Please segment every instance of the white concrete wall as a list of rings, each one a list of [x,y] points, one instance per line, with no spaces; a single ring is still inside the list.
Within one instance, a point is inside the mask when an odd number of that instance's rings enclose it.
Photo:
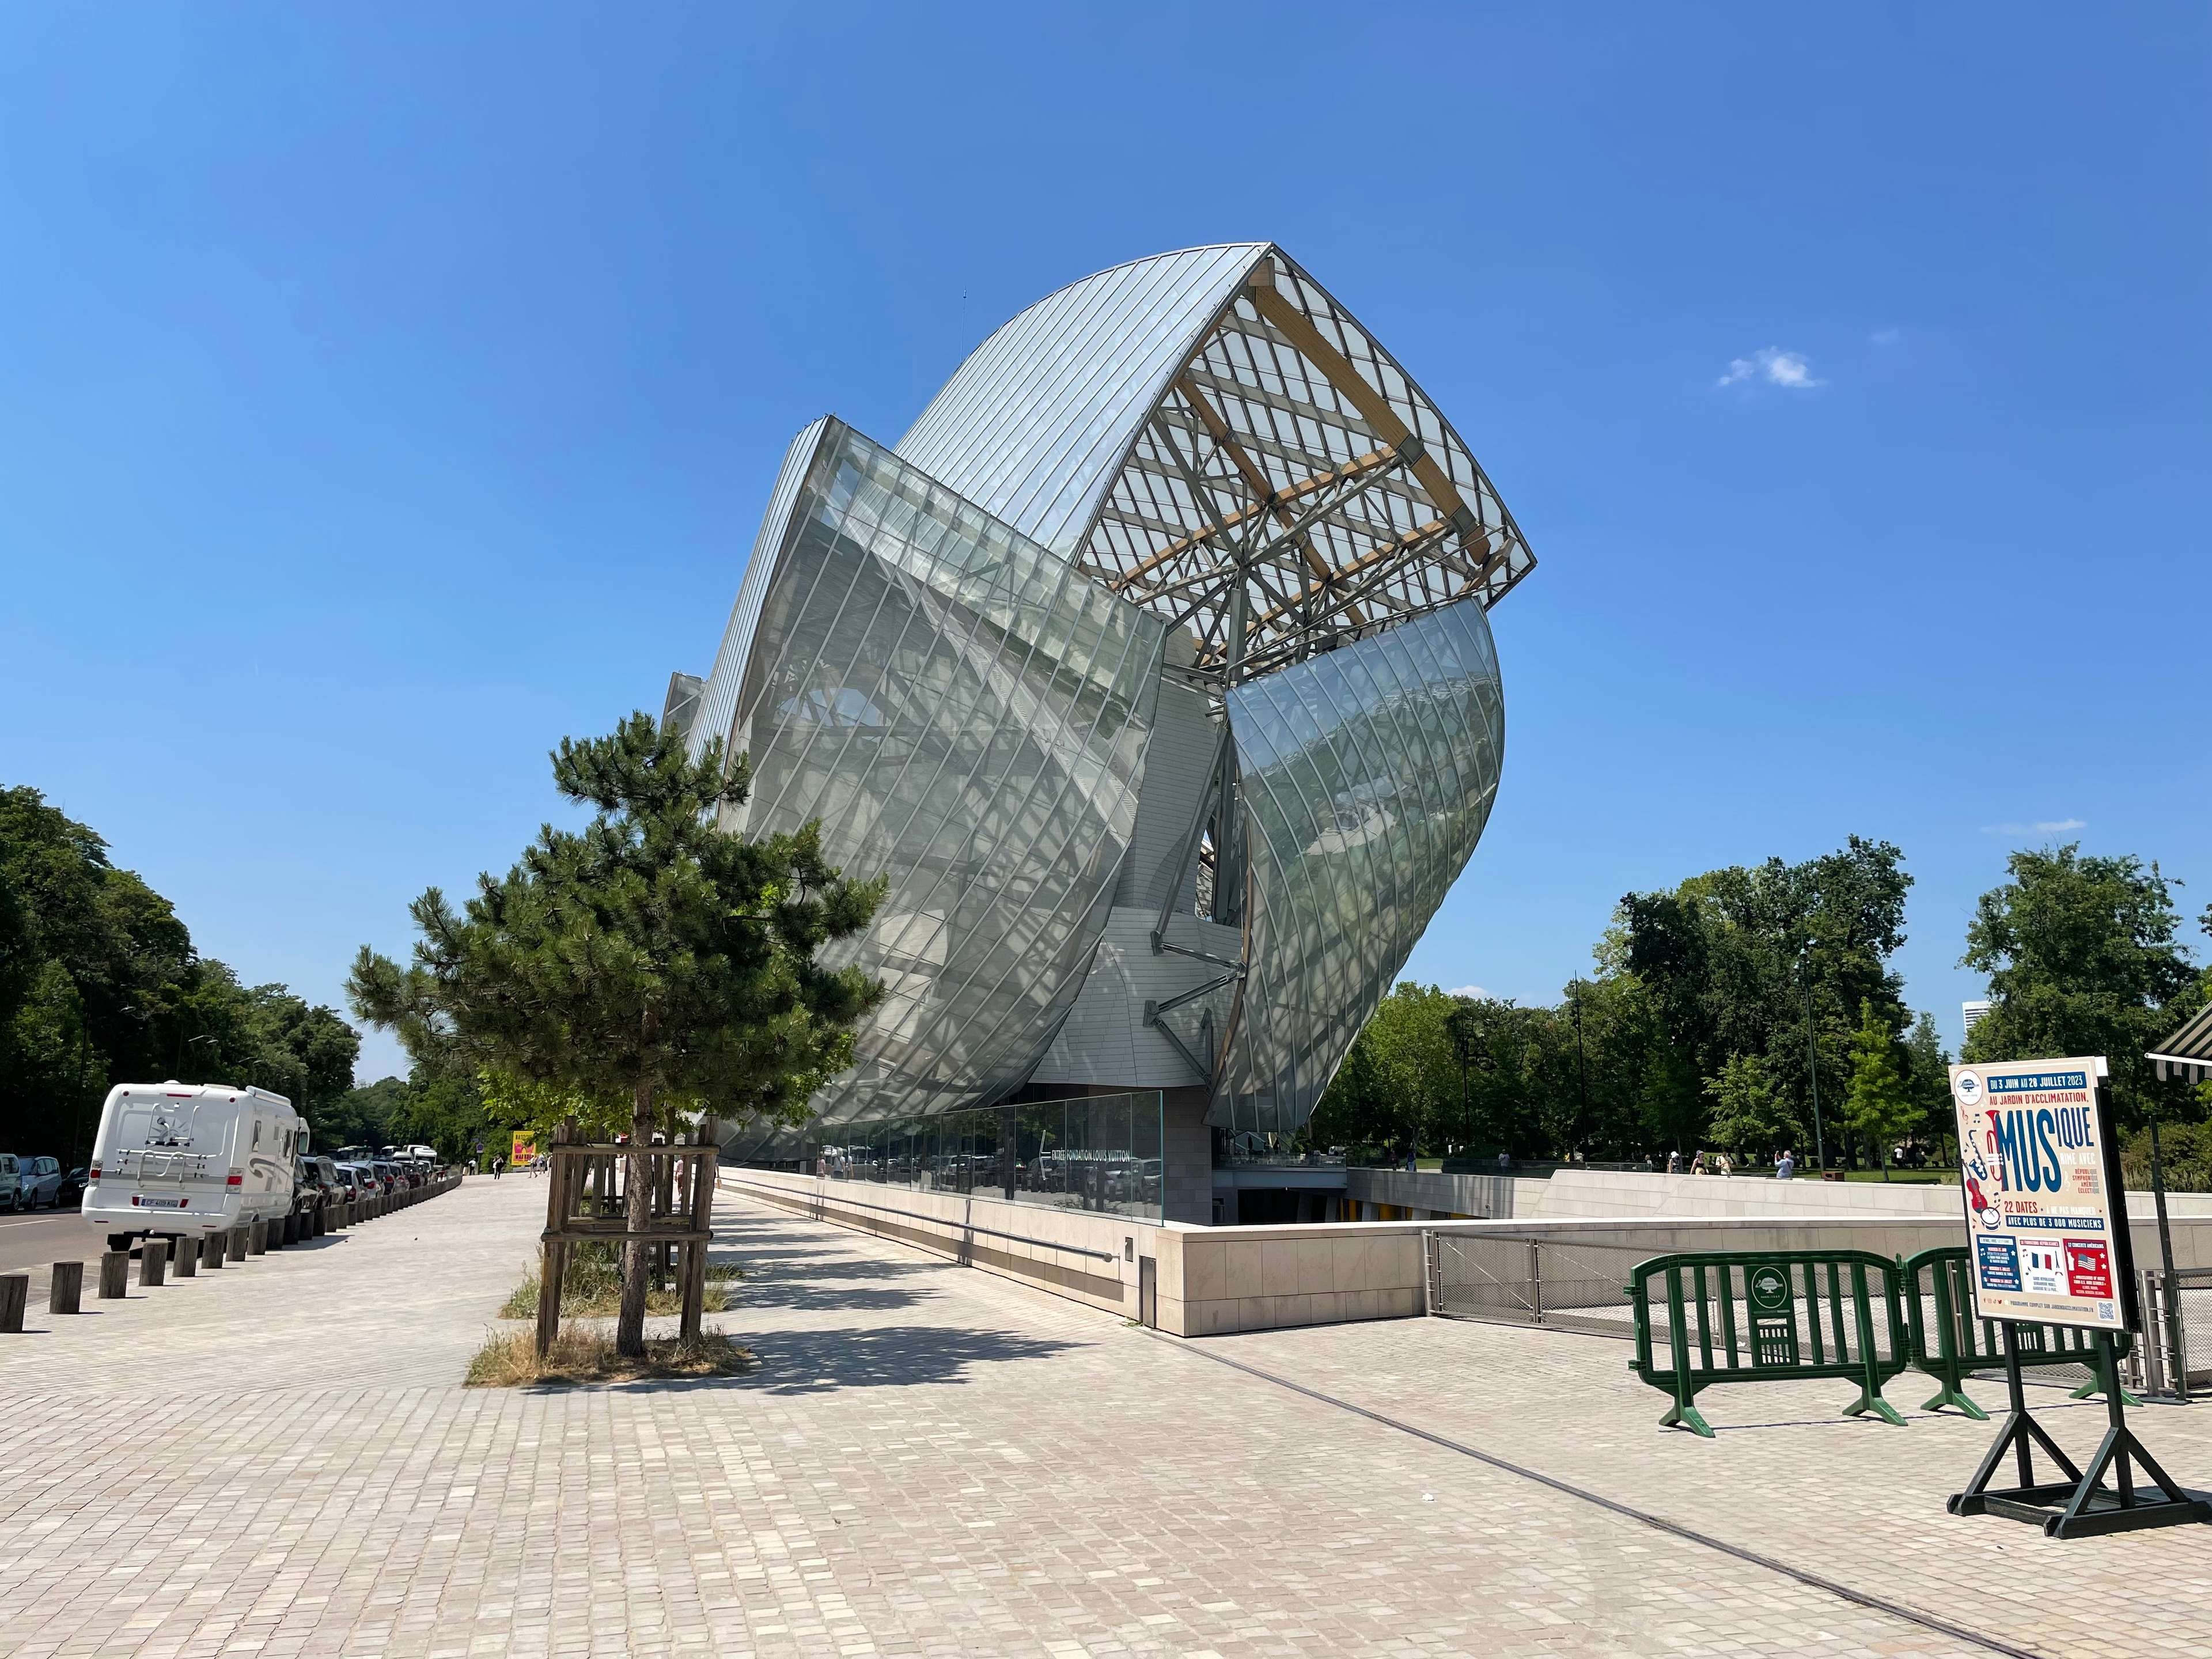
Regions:
[[[925,1192],[897,1186],[726,1166],[720,1172],[720,1184],[754,1200],[944,1254],[970,1265],[1131,1317],[1137,1316],[1138,1257],[1158,1255],[1159,1226],[1104,1214],[1006,1202],[1002,1199]]]
[[[1652,1255],[1692,1250],[1771,1250],[1851,1248],[1895,1256],[1964,1242],[1958,1216],[1798,1214],[1795,1216],[1364,1223],[1225,1228],[1139,1223],[1109,1216],[743,1169],[723,1170],[723,1183],[760,1201],[921,1246],[998,1274],[1133,1318],[1138,1311],[1138,1257],[1158,1262],[1158,1324],[1164,1332],[1188,1336],[1423,1314],[1425,1302],[1422,1231],[1609,1245]],[[2175,1219],[2175,1257],[2181,1267],[2212,1267],[2212,1217]],[[2155,1223],[2139,1219],[2131,1230],[2138,1266],[2157,1261]],[[1054,1245],[1072,1245],[1100,1255],[1078,1255]]]
[[[1347,1197],[1369,1203],[1388,1203],[1432,1214],[1522,1219],[1802,1216],[1832,1216],[1842,1219],[1894,1216],[1959,1221],[1960,1194],[1955,1184],[1864,1182],[1780,1181],[1760,1176],[1721,1177],[1563,1170],[1546,1180],[1382,1170],[1354,1170],[1347,1171]],[[2212,1194],[2168,1194],[2169,1218],[2212,1217]],[[2138,1222],[2155,1218],[2150,1194],[2130,1192],[2130,1217]]]

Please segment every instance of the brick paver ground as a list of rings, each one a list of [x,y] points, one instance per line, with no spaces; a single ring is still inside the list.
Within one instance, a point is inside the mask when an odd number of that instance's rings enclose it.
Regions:
[[[736,1310],[715,1321],[755,1346],[762,1369],[741,1380],[570,1392],[465,1391],[456,1380],[526,1261],[544,1188],[514,1177],[464,1189],[310,1249],[283,1253],[0,1340],[0,1412],[13,1430],[0,1492],[0,1655],[1971,1655],[1991,1650],[1702,1547],[1214,1361],[1224,1355],[1854,1582],[2041,1654],[2203,1652],[2210,1534],[2058,1546],[2021,1527],[1945,1518],[1939,1502],[1989,1431],[1938,1424],[1877,1431],[1829,1420],[1834,1400],[1745,1396],[1717,1445],[1656,1431],[1659,1396],[1626,1382],[1624,1346],[1601,1340],[1419,1320],[1176,1344],[1073,1304],[878,1240],[725,1200],[717,1246],[746,1267]],[[2194,1412],[2145,1413],[2143,1431],[2191,1471],[2212,1462]],[[2019,1603],[2043,1592],[2069,1618],[2031,1630]],[[1969,1539],[1954,1579],[1935,1554]]]

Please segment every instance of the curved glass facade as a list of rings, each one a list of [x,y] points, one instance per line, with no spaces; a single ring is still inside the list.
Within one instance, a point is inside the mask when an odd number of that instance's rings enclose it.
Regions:
[[[1478,842],[1496,795],[1504,750],[1503,690],[1490,629],[1480,605],[1468,601],[1236,689],[1227,699],[1250,842],[1250,950],[1220,1118],[1239,1129],[1290,1131],[1305,1121],[1358,1031],[1389,988]]]
[[[1023,1080],[1043,1054],[1085,971],[1131,833],[1164,638],[1160,623],[1075,574],[1067,563],[834,420],[814,427],[757,603],[732,619],[747,638],[726,656],[702,703],[734,708],[726,735],[752,760],[752,797],[725,824],[739,834],[789,833],[818,819],[825,855],[854,876],[890,876],[891,893],[865,939],[830,959],[860,963],[885,982],[887,1001],[860,1034],[857,1066],[817,1097],[829,1119],[912,1114],[988,1103]]]
[[[711,675],[672,677],[664,716],[700,746],[715,736],[751,757],[755,793],[725,827],[753,835],[819,823],[825,854],[855,877],[888,876],[890,895],[866,938],[840,951],[883,980],[888,1001],[858,1036],[858,1065],[815,1097],[821,1127],[971,1109],[1064,1093],[1163,1090],[1173,1138],[1213,1124],[1284,1133],[1301,1125],[1479,840],[1499,781],[1504,702],[1485,613],[1534,567],[1517,526],[1460,434],[1397,361],[1279,246],[1238,242],[1153,256],[1072,283],[1002,325],[963,362],[892,451],[826,417],[799,434],[778,477]]]

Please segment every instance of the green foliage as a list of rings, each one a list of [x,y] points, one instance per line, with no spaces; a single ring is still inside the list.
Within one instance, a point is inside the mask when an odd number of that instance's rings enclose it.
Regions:
[[[346,1092],[332,1107],[319,1144],[325,1146],[424,1144],[434,1147],[445,1161],[459,1163],[477,1156],[477,1146],[505,1148],[507,1124],[486,1105],[476,1079],[464,1076],[446,1075],[417,1065],[407,1080],[389,1077]]]
[[[1869,1008],[1883,1030],[1895,1086],[1908,1103],[1879,1120],[1913,1119],[1948,1099],[1948,1062],[1929,1018],[1911,1019],[1890,960],[1904,941],[1904,903],[1911,884],[1896,847],[1854,836],[1838,851],[1793,866],[1778,860],[1709,872],[1666,890],[1625,896],[1595,953],[1598,973],[1571,983],[1551,1007],[1452,998],[1432,987],[1396,987],[1352,1048],[1314,1118],[1313,1139],[1401,1154],[1408,1146],[1506,1148],[1521,1159],[1643,1160],[1713,1144],[1761,1158],[1778,1146],[1811,1152],[1811,1066],[1816,1055],[1831,1157],[1856,1137],[1870,1154],[1893,1133],[1844,1111],[1855,1066],[1854,1033]],[[1463,1106],[1458,1051],[1469,1054]],[[1911,1028],[1902,1046],[1888,1036]]]
[[[1682,1116],[1683,1078],[1676,1073],[1655,1073],[1655,1057],[1666,1044],[1638,981],[1620,974],[1575,983],[1558,1007],[1522,1007],[1504,1000],[1455,998],[1434,987],[1403,982],[1390,993],[1354,1044],[1315,1115],[1311,1139],[1399,1157],[1414,1147],[1487,1153],[1503,1147],[1523,1160],[1579,1152],[1589,1156],[1642,1157],[1656,1121],[1675,1122]]]
[[[1730,1055],[1717,1075],[1706,1080],[1705,1090],[1714,1103],[1711,1129],[1713,1141],[1741,1160],[1761,1160],[1784,1147],[1794,1147],[1802,1137],[1802,1127],[1778,1093],[1761,1060],[1755,1054]]]
[[[1315,1115],[1309,1135],[1317,1143],[1354,1145],[1388,1149],[1395,1153],[1465,1139],[1464,1133],[1452,1133],[1447,1126],[1463,1121],[1459,1074],[1449,1022],[1465,1005],[1435,988],[1405,982],[1387,994],[1358,1037]]]
[[[2162,1121],[2160,1127],[2160,1158],[2166,1188],[2170,1192],[2212,1193],[2212,1122],[2178,1123]],[[2128,1135],[2122,1143],[2122,1158],[2124,1182],[2130,1190],[2148,1191],[2154,1183],[2151,1134],[2148,1126]],[[2153,1218],[2147,1209],[2130,1214],[2136,1223]]]
[[[2124,1126],[2139,1127],[2154,1109],[2171,1121],[2195,1116],[2199,1109],[2185,1084],[2158,1079],[2144,1053],[2202,1005],[2203,993],[2179,933],[2169,883],[2157,866],[2131,856],[2093,858],[2071,845],[2013,854],[2007,860],[2010,880],[1980,896],[1961,963],[1987,975],[1991,1008],[1967,1040],[1965,1058],[1975,1061],[2097,1054],[2107,1057],[2117,1115]]]
[[[1894,1030],[1869,1000],[1862,1003],[1860,1024],[1853,1038],[1851,1078],[1843,1109],[1845,1121],[1864,1141],[1876,1147],[1886,1175],[1893,1144],[1911,1131],[1921,1121],[1923,1108],[1913,1098],[1895,1056],[1899,1045]]]
[[[1645,1118],[1653,1133],[1685,1149],[1702,1139],[1703,1085],[1683,1091],[1682,1078],[1716,1079],[1732,1055],[1753,1054],[1799,1122],[1812,1123],[1814,1065],[1833,1108],[1845,1072],[1850,1036],[1861,1004],[1869,1001],[1897,1026],[1905,1024],[1900,981],[1887,963],[1904,941],[1904,904],[1911,883],[1897,847],[1853,836],[1843,849],[1795,866],[1773,858],[1755,867],[1731,866],[1692,878],[1674,890],[1624,896],[1602,957],[1641,981],[1669,1048],[1652,1075]]]
[[[677,1103],[733,1120],[799,1121],[812,1089],[850,1062],[853,1025],[880,1000],[881,988],[857,969],[828,970],[816,960],[820,948],[862,930],[881,901],[882,884],[849,883],[823,860],[817,829],[750,842],[717,829],[713,814],[745,800],[748,769],[740,757],[725,776],[719,744],[695,764],[678,738],[639,713],[604,739],[562,743],[553,757],[556,788],[595,813],[581,832],[546,827],[505,878],[481,877],[477,893],[458,912],[434,887],[410,907],[422,935],[407,969],[362,947],[348,991],[362,1018],[395,1030],[416,1060],[483,1071],[609,1109],[629,1101],[638,1116]]]
[[[581,1317],[605,1316],[617,1312],[620,1264],[613,1244],[589,1242],[568,1246],[562,1277],[560,1304],[562,1314]],[[706,1265],[702,1312],[727,1311],[731,1287],[741,1274],[735,1263],[710,1261]],[[499,1316],[504,1319],[533,1319],[537,1315],[542,1280],[534,1263],[501,1307]],[[647,1311],[653,1314],[671,1314],[681,1311],[682,1294],[673,1283],[648,1294]]]
[[[170,904],[131,872],[113,867],[101,836],[46,804],[38,790],[21,786],[0,791],[0,1145],[78,1159],[86,1155],[102,1100],[114,1084],[168,1079],[258,1085],[289,1097],[323,1140],[331,1109],[349,1087],[359,1040],[331,1008],[310,1006],[280,985],[242,986],[228,965],[198,955]]]
[[[422,937],[406,969],[363,946],[349,980],[349,997],[364,1019],[396,1030],[420,1067],[442,1076],[467,1071],[501,1114],[568,1109],[602,1121],[628,1104],[635,1145],[688,1109],[732,1121],[799,1121],[813,1089],[851,1061],[854,1025],[881,1000],[882,987],[859,969],[824,968],[818,952],[865,928],[885,892],[883,883],[850,883],[823,860],[817,827],[753,841],[722,831],[718,817],[745,801],[749,769],[740,756],[726,769],[719,741],[695,763],[680,738],[637,713],[605,738],[562,742],[552,757],[556,788],[593,814],[580,832],[545,827],[505,878],[480,877],[477,891],[459,911],[434,887],[410,907]],[[626,1356],[643,1352],[645,1252],[627,1249],[617,1346]],[[630,1224],[643,1226],[646,1188],[631,1184]]]

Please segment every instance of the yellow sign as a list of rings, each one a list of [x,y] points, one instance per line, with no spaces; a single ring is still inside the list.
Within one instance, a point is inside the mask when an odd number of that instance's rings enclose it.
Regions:
[[[532,1161],[536,1156],[534,1132],[516,1131],[513,1133],[510,1167],[518,1167]]]

